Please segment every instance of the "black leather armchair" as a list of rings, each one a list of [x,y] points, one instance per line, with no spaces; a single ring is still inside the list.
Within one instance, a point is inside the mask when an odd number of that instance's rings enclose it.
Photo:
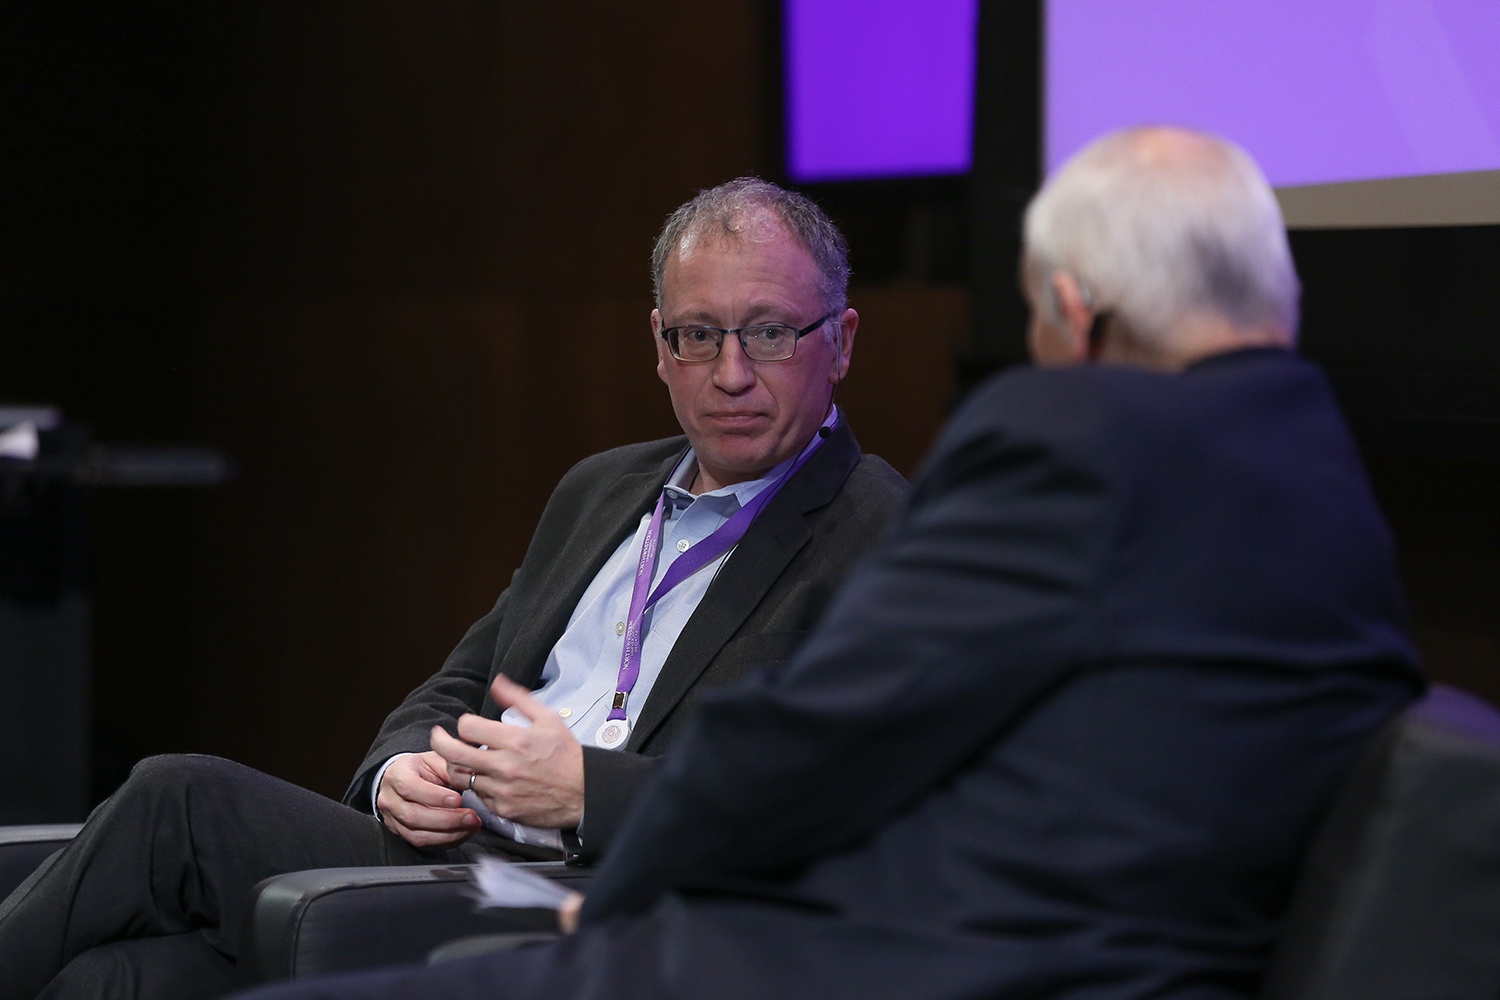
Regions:
[[[471,865],[324,869],[292,873],[264,880],[252,890],[252,915],[241,954],[250,965],[249,976],[266,981],[399,963],[421,963],[431,951],[454,939],[501,933],[532,933],[556,931],[556,911],[541,909],[476,910]],[[584,892],[592,870],[556,862],[519,862],[522,866]]]
[[[1500,995],[1500,712],[1461,691],[1436,685],[1429,695],[1388,727],[1345,784],[1306,863],[1260,1000],[1493,1000]]]
[[[547,909],[476,910],[471,865],[320,869],[290,873],[264,880],[252,889],[252,915],[241,950],[249,981],[269,981],[397,963],[421,963],[433,949],[456,939],[505,933],[545,934],[556,930],[556,913]],[[21,884],[45,859],[76,836],[82,824],[0,826],[0,900]],[[522,866],[583,892],[592,870],[556,862],[521,862]]]
[[[1306,861],[1260,1000],[1493,1000],[1500,995],[1500,712],[1461,691],[1437,685],[1427,697],[1390,724],[1367,752],[1339,794]],[[435,951],[435,959],[472,955],[533,940],[553,923],[552,913],[511,911],[514,926],[485,928],[486,917],[465,904],[461,869],[422,869],[365,902],[356,892],[323,911],[327,927],[302,930],[292,944],[286,907],[263,896],[257,907],[256,933],[282,935],[274,949],[279,965],[265,967],[272,975],[305,974],[324,965],[339,950],[340,969],[417,959],[417,939],[408,939],[407,954],[357,954],[360,937],[378,940],[385,931],[371,924],[370,908],[386,908],[381,920],[405,927],[433,920],[425,940],[462,939]],[[328,872],[285,877],[317,876],[317,888],[307,896],[337,895],[340,877]],[[583,892],[588,870],[551,866]],[[443,883],[443,889],[418,901],[421,883]],[[412,917],[398,916],[411,899]],[[269,907],[262,926],[260,907]]]
[[[1440,685],[1381,734],[1345,784],[1306,863],[1260,1000],[1493,1000],[1500,995],[1500,712],[1466,694]],[[243,954],[264,979],[276,979],[385,964],[417,962],[444,941],[466,938],[449,956],[506,947],[554,927],[555,914],[542,910],[474,911],[469,866],[331,869],[278,876],[257,885]],[[23,879],[25,866],[36,864],[78,827],[0,827],[0,892]],[[529,863],[529,867],[585,892],[589,870],[552,863]],[[2,879],[20,868],[11,884]]]
[[[1426,698],[1391,724],[1365,755],[1341,791],[1306,862],[1260,1000],[1411,1000],[1493,1000],[1500,995],[1500,712],[1463,692],[1437,685]],[[551,927],[551,913],[512,911],[515,926],[485,929],[486,917],[467,906],[458,869],[424,869],[365,903],[355,890],[335,907],[314,898],[339,894],[333,873],[303,873],[285,878],[319,877],[310,906],[324,906],[325,928],[303,928],[292,945],[285,905],[272,906],[265,893],[257,906],[256,934],[281,934],[274,950],[281,965],[264,967],[271,974],[306,974],[364,935],[376,941],[384,931],[370,925],[368,909],[386,909],[381,919],[406,928],[448,914],[426,939],[464,938],[437,954],[445,958],[507,948]],[[410,953],[420,942],[407,938],[409,953],[357,956],[355,947],[341,953],[339,968],[419,959]],[[417,884],[443,883],[443,888],[419,902]],[[394,915],[403,898],[412,900],[412,918]]]

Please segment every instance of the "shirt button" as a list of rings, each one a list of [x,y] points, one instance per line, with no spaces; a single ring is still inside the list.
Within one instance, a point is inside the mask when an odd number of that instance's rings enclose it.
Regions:
[[[677,541],[676,546],[679,552],[686,552],[690,545],[690,543],[685,539]]]
[[[573,713],[571,708],[563,707],[565,708],[560,709],[558,713],[561,718],[565,719],[570,718]]]
[[[615,631],[617,635],[623,635],[626,628],[626,623],[622,621],[615,624]]]

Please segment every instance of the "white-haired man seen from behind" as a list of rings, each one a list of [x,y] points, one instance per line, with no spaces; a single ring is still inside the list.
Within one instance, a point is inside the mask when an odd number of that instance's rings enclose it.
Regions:
[[[1254,995],[1302,854],[1342,778],[1378,729],[1421,690],[1387,535],[1323,376],[1292,353],[1298,288],[1276,202],[1249,157],[1221,139],[1156,127],[1109,136],[1080,154],[1046,185],[1027,213],[1025,260],[1035,367],[1004,374],[974,392],[938,443],[892,536],[846,584],[817,631],[788,666],[709,700],[635,805],[582,907],[580,929],[557,944],[409,970],[298,984],[271,997],[628,998],[1018,998],[1226,1000]]]
[[[1032,202],[1025,216],[1024,284],[1033,308],[1031,351],[1040,364],[1071,364],[1095,359],[1177,371],[1207,355],[1251,347],[1292,347],[1297,331],[1299,286],[1278,205],[1256,164],[1238,146],[1178,130],[1152,129],[1118,133],[1093,144],[1066,165]]]

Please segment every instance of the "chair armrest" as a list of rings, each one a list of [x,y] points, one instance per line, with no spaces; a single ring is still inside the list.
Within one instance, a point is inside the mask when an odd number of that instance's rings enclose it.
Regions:
[[[0,899],[6,897],[34,871],[40,863],[75,837],[83,824],[66,824],[0,826]]]
[[[404,963],[421,963],[434,948],[455,938],[479,934],[555,930],[556,911],[540,909],[476,910],[472,865],[408,866],[322,869],[290,873],[265,880],[253,887],[241,957],[252,983]],[[582,891],[592,871],[558,862],[521,862],[524,867]]]

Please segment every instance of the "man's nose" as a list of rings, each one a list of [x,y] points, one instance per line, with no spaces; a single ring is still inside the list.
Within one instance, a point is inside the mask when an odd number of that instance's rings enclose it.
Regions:
[[[713,376],[713,383],[723,391],[730,393],[743,392],[756,382],[756,373],[753,361],[747,357],[737,336],[729,335],[724,338]]]

